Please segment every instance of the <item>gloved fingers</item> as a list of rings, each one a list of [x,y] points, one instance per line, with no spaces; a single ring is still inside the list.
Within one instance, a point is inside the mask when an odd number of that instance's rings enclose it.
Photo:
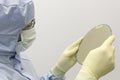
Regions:
[[[112,47],[113,51],[112,49],[113,53],[112,51],[113,54],[112,55],[114,59],[115,55],[115,47],[113,45]]]
[[[113,54],[113,58],[112,60],[113,66],[113,70],[115,67],[115,54]]]
[[[76,55],[78,50],[78,47],[77,47],[73,48],[73,49],[66,52],[64,54],[69,57]]]
[[[113,45],[109,47],[105,50],[108,51],[108,54],[111,58],[114,57],[115,51],[115,47]]]
[[[111,64],[111,69],[112,71],[115,67],[115,47],[112,45],[113,46],[109,47],[109,52],[108,53]]]
[[[111,36],[106,40],[104,40],[106,41],[102,44],[106,46],[112,45],[113,41],[114,43],[115,37],[113,34],[112,36]]]
[[[81,38],[74,42],[72,42],[74,43],[67,48],[70,49],[71,49],[75,47],[79,47],[79,46],[81,43],[83,39],[83,37],[81,37]]]
[[[111,69],[112,71],[115,67],[115,49],[113,49],[113,52],[111,60],[112,65],[112,69]]]
[[[112,46],[112,50],[114,54],[115,52],[115,46]]]

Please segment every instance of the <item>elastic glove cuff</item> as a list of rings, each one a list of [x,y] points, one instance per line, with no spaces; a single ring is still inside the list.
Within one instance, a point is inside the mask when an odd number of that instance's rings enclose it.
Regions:
[[[52,73],[55,77],[59,78],[63,78],[65,73],[66,72],[61,71],[61,69],[55,65],[51,70]]]

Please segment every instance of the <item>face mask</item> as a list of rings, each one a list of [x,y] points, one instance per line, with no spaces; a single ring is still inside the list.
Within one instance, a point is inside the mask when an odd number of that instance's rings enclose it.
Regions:
[[[29,25],[24,28],[20,35],[18,44],[16,48],[16,50],[18,53],[24,51],[30,47],[35,39],[36,39],[36,32],[34,27],[35,21],[36,20],[32,20],[32,21]]]

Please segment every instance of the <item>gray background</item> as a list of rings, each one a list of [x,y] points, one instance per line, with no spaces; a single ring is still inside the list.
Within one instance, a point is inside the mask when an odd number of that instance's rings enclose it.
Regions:
[[[59,57],[66,47],[70,45],[70,44],[86,34],[90,29],[97,25],[102,24],[107,24],[111,26],[113,33],[116,37],[116,40],[114,44],[116,47],[116,68],[112,72],[101,78],[101,80],[119,80],[120,78],[120,27],[120,0],[34,0],[35,4],[36,14],[36,27],[35,25],[37,32],[37,38],[33,45],[26,51],[33,64],[38,75],[42,75],[48,72],[51,67],[55,64]],[[68,72],[67,71],[66,78],[68,80],[73,80],[77,74],[80,68],[80,66],[81,65],[77,64]]]

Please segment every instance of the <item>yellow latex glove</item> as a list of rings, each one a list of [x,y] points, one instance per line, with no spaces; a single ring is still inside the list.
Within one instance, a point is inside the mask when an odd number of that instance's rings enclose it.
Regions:
[[[79,40],[75,42],[67,48],[65,50],[61,56],[56,64],[52,67],[51,71],[54,76],[58,78],[63,78],[64,74],[77,62],[76,58],[76,54],[79,48],[79,46],[82,40],[82,38],[79,39]]]
[[[97,80],[101,77],[108,73],[114,69],[114,63],[115,65],[114,60],[114,53],[115,49],[113,45],[112,44],[115,39],[115,38],[114,36],[110,36],[101,46],[91,51],[90,52],[83,63],[82,67],[76,78],[76,80]]]

